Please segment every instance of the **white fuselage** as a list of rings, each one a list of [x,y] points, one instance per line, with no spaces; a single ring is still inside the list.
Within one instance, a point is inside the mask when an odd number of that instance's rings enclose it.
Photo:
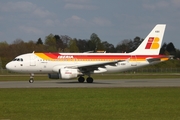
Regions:
[[[93,64],[105,63],[111,61],[113,61],[112,59],[94,59],[96,60],[88,59],[77,59],[69,60],[64,58],[52,59],[54,60],[43,59],[39,57],[32,53],[28,53],[28,54],[21,55],[15,58],[20,60],[14,60],[10,62],[6,65],[6,68],[10,70],[15,72],[26,73],[52,73],[56,72],[56,67],[57,65],[58,67],[57,69],[64,68],[68,66],[71,67],[82,66],[95,65]],[[127,71],[128,70],[133,69],[147,65],[149,65],[149,62],[146,60],[142,61],[138,61],[138,59],[133,58],[132,59],[130,55],[129,58],[125,59],[124,61],[118,62],[114,65],[105,65],[105,67],[99,70],[101,71],[97,72],[99,71],[94,71],[94,73],[111,72]],[[115,59],[113,60],[123,60],[119,58],[120,59]],[[66,53],[67,56],[69,56],[69,53]],[[112,55],[113,54],[109,54],[105,53],[108,55]],[[118,56],[121,56],[119,53]],[[70,55],[74,55],[76,54],[72,54]]]

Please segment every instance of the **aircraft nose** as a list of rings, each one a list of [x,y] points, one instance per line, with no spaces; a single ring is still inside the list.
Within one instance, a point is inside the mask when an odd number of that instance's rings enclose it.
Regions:
[[[6,69],[10,70],[8,69],[10,69],[10,64],[8,62],[6,65]]]
[[[10,62],[6,64],[6,69],[11,70],[12,70],[13,67],[11,62]]]

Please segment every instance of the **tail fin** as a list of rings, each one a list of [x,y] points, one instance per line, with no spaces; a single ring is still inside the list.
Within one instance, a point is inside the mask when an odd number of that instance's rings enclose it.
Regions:
[[[133,53],[132,51],[132,54],[139,55],[159,55],[160,49],[162,42],[166,26],[166,24],[157,24],[149,34],[140,45]]]

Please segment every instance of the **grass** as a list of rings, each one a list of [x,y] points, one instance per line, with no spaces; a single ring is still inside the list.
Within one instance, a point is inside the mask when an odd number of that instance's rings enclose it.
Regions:
[[[175,120],[180,119],[180,93],[180,88],[45,88],[40,88],[32,89],[0,89],[0,119],[23,120],[68,120],[66,119],[75,120],[112,120],[122,119],[129,120],[171,120]]]
[[[146,74],[142,74],[126,73],[127,74],[120,73],[116,73],[114,74],[93,74],[92,76],[95,80],[98,79],[150,79],[167,78],[180,78],[180,74],[175,73],[157,74],[150,73]],[[0,81],[28,81],[30,76],[29,74],[1,74],[0,77]],[[49,79],[47,74],[35,74],[34,79],[37,80],[51,80]],[[77,78],[74,79],[77,80]]]

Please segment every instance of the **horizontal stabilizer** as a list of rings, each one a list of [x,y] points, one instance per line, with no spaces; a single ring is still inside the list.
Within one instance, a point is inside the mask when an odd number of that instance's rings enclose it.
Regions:
[[[162,60],[159,58],[149,58],[145,59],[150,63],[154,63],[159,62]]]

